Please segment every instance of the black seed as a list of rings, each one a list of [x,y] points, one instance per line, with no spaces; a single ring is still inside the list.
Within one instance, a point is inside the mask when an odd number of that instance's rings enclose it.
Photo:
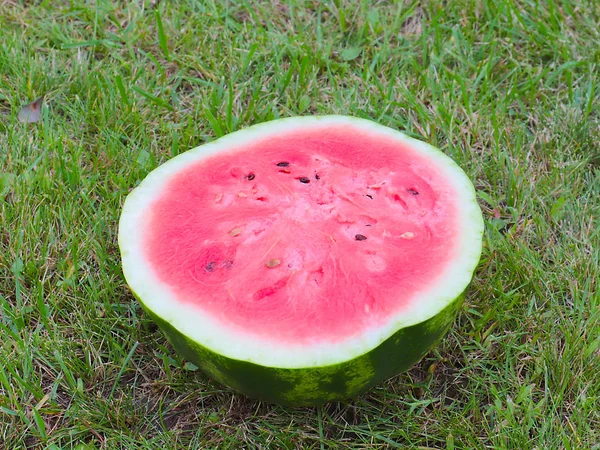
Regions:
[[[297,179],[302,183],[310,183],[310,179],[306,177],[301,177]]]
[[[369,194],[366,194],[367,197],[371,199],[373,199],[373,196]]]
[[[216,263],[214,261],[210,261],[212,262],[207,263],[205,267],[205,270],[208,272],[213,272],[215,268]]]
[[[356,234],[355,236],[355,240],[359,241],[363,241],[367,239],[367,237],[361,234]]]
[[[419,195],[419,192],[417,190],[410,188],[406,190],[412,195],[415,196]]]
[[[252,180],[255,178],[255,174],[253,173],[251,173],[247,175],[246,178],[251,181]]]
[[[320,179],[320,177],[318,173],[315,174],[315,179],[318,180]]]
[[[277,166],[280,167],[287,167],[289,166],[289,162],[285,161],[284,161],[277,163]]]

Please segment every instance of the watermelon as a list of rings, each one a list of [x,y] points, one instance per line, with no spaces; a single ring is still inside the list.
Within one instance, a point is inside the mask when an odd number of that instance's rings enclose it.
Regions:
[[[369,120],[340,116],[283,118],[250,127],[178,155],[150,173],[126,198],[119,223],[119,244],[125,278],[134,295],[180,353],[220,383],[254,398],[295,407],[351,398],[416,364],[447,331],[458,311],[481,254],[483,223],[472,182],[454,161],[432,146]]]

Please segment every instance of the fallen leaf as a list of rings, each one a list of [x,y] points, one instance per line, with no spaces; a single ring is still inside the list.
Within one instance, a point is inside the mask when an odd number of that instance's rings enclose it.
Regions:
[[[25,105],[20,109],[18,114],[18,118],[20,122],[31,123],[35,123],[39,121],[41,114],[42,104],[43,106],[44,94],[30,103]]]

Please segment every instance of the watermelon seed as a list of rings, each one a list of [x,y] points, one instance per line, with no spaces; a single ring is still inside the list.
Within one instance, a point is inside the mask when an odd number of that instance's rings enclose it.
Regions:
[[[410,188],[406,190],[412,195],[415,196],[419,195],[419,192],[416,190],[412,188]]]
[[[280,265],[280,260],[276,258],[271,258],[273,259],[270,259],[266,262],[266,266],[269,268],[274,268]]]
[[[233,229],[229,232],[230,236],[234,237],[240,235],[242,233],[242,229],[238,227]]]
[[[355,240],[359,241],[363,241],[367,239],[367,237],[361,234],[356,234],[355,236]]]
[[[320,179],[320,177],[318,173],[315,174],[315,179],[318,180]]]
[[[400,235],[400,237],[404,239],[413,239],[414,237],[414,233],[410,232],[406,232]]]
[[[215,199],[215,203],[220,203],[223,197],[223,194],[222,193],[218,193],[217,195],[216,193]]]
[[[373,196],[369,194],[366,194],[366,198],[367,196],[368,198],[373,199]]]
[[[255,179],[255,174],[253,173],[249,173],[246,177],[246,179],[250,181]]]
[[[231,269],[232,265],[233,265],[233,261],[229,260],[225,260],[224,262],[223,260],[222,266],[227,269]]]
[[[238,197],[242,198],[246,198],[247,196],[247,194],[243,192],[240,192],[236,195],[238,195]]]
[[[305,184],[310,183],[310,179],[306,177],[299,177],[298,179],[300,182]]]
[[[285,161],[284,161],[277,163],[277,166],[280,167],[287,167],[289,166],[289,162]]]
[[[205,269],[208,272],[213,272],[215,268],[215,263],[214,261],[210,261],[210,262],[206,264]]]
[[[289,168],[283,168],[285,169],[280,169],[279,171],[280,173],[284,173],[288,174],[292,172],[291,171]]]

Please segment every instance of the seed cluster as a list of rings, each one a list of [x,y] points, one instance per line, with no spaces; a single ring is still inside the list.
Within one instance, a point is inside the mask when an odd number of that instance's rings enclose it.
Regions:
[[[232,260],[208,261],[204,266],[205,272],[212,273],[224,269],[232,269],[233,264]],[[292,173],[293,168],[289,161],[280,161],[275,164],[279,173],[289,174]],[[237,240],[241,237],[244,232],[243,226],[236,226],[228,231],[229,235]],[[270,269],[274,269],[281,266],[281,260],[277,258],[269,258],[264,263],[266,268]],[[312,179],[307,176],[301,175],[293,178],[304,184],[310,184]],[[398,236],[405,240],[410,240],[415,238],[415,233],[407,231]],[[257,175],[253,172],[248,172],[242,177],[246,180],[251,181],[255,180]],[[359,233],[354,235],[354,240],[359,242],[366,241],[368,237]],[[413,196],[420,195],[419,191],[413,187],[405,189],[407,193]],[[369,189],[380,190],[384,182],[368,186]],[[223,193],[217,193],[215,199],[215,203],[221,203],[223,197]],[[252,194],[257,194],[259,190],[255,183],[251,188]],[[375,192],[371,191],[372,193],[365,194],[363,195],[373,201]],[[316,171],[313,180],[318,181],[322,178]],[[249,196],[244,192],[239,192],[237,196],[243,198]],[[256,199],[265,202],[268,198],[260,196]],[[239,176],[243,172],[237,168],[235,176]],[[392,235],[384,229],[383,235],[384,237]],[[373,227],[374,225],[366,222],[365,227]],[[288,263],[287,267],[291,267]]]
[[[290,174],[293,170],[289,161],[280,161],[275,164],[278,168],[280,173]],[[265,266],[270,269],[278,267],[282,262],[276,258],[272,258],[265,261]],[[243,228],[235,227],[228,232],[231,237],[236,237],[242,234]],[[217,267],[216,261],[211,261],[205,265],[206,272],[213,272]],[[312,180],[306,176],[298,176],[294,178],[304,184],[309,184]],[[405,232],[399,236],[407,240],[413,239],[415,235],[411,232]],[[355,234],[354,239],[358,242],[368,240],[367,236],[360,234]],[[256,176],[255,172],[249,172],[244,178],[249,181],[255,180]],[[413,196],[418,196],[419,192],[414,188],[407,188],[406,191]],[[226,261],[221,264],[222,267],[231,268],[233,261]],[[381,184],[369,186],[372,190],[381,188]],[[315,172],[314,176],[314,180],[320,180],[321,176]],[[215,200],[218,204],[223,196],[220,193]],[[372,200],[375,198],[372,194],[363,194],[368,198]],[[237,196],[246,196],[243,192]],[[259,197],[259,200],[264,200],[264,197]],[[258,192],[255,186],[254,193]],[[366,224],[367,227],[371,227],[371,224]]]
[[[279,172],[287,174],[291,173],[290,163],[287,161],[281,161],[277,163],[276,162],[276,166],[280,168]],[[295,178],[297,179],[297,180],[304,184],[306,184],[310,183],[310,178],[306,176],[300,176]],[[319,173],[315,174],[315,180],[320,180],[320,178]]]

